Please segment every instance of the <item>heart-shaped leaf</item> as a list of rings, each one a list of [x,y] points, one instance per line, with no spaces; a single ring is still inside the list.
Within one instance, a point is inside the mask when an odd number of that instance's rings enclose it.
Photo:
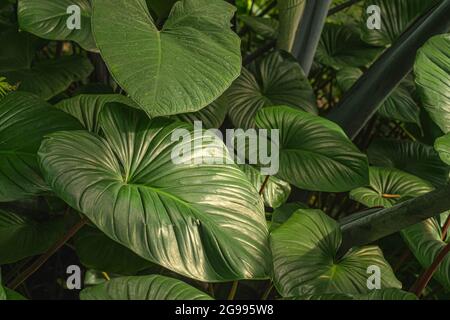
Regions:
[[[0,265],[12,263],[28,257],[43,253],[61,237],[65,231],[65,220],[61,217],[54,218],[48,221],[38,222],[30,218],[8,211],[0,210]]]
[[[447,164],[450,165],[450,134],[448,134],[444,136],[439,138],[435,141],[434,147],[435,149],[438,153],[441,160]]]
[[[362,187],[351,191],[350,196],[352,199],[361,203],[368,207],[390,207],[400,201],[404,201],[431,192],[434,188],[431,184],[417,177],[402,171],[392,168],[371,167],[369,171],[370,179],[370,185],[366,187]]]
[[[275,177],[269,177],[269,179],[265,185],[263,191],[262,196],[264,200],[265,206],[273,208],[277,208],[284,204],[289,196],[291,189],[289,183]],[[258,169],[247,164],[244,164],[240,166],[246,175],[249,180],[254,186],[256,190],[260,190],[264,183],[266,177],[262,175]]]
[[[133,107],[137,107],[133,101],[123,95],[113,94],[81,94],[72,98],[63,100],[56,104],[55,107],[75,117],[83,126],[87,130],[94,133],[99,133],[100,129],[99,122],[99,116],[104,107],[107,103],[114,102],[119,103]]]
[[[212,300],[211,297],[199,290],[181,281],[174,279],[158,275],[149,275],[151,276],[129,277],[122,277],[113,279],[102,284],[84,289],[80,294],[81,300]]]
[[[234,7],[222,0],[182,0],[176,3],[163,27],[159,30],[148,11],[145,0],[93,0],[93,19],[92,23],[95,39],[101,53],[110,71],[116,80],[150,117],[169,115],[198,111],[218,98],[238,76],[241,68],[240,42],[238,36],[230,30],[230,20],[234,12]]]
[[[74,239],[74,242],[77,254],[82,264],[88,268],[99,270],[106,272],[124,275],[133,275],[142,270],[152,265],[150,262],[138,256],[127,248],[112,240],[96,228],[88,226],[79,231],[78,231]]]
[[[425,1],[421,0],[367,0],[364,4],[364,8],[374,5],[380,7],[381,29],[370,29],[366,25],[373,15],[373,12],[368,13],[365,9],[362,20],[363,24],[361,28],[363,40],[370,44],[378,46],[386,46],[392,44],[414,21],[418,17],[436,4],[439,0],[429,0]]]
[[[336,257],[342,240],[341,231],[338,223],[319,210],[300,210],[294,213],[289,220],[271,233],[270,240],[274,264],[274,283],[279,293],[284,297],[293,297],[314,294],[328,294],[333,293],[358,294],[369,293],[367,282],[370,275],[368,268],[373,265],[379,268],[382,276],[380,280],[382,289],[389,288],[401,288],[401,284],[396,278],[391,268],[384,258],[380,249],[374,246],[352,249],[341,258]]]
[[[91,5],[89,0],[42,0],[38,1],[30,0],[20,0],[18,3],[18,18],[21,29],[27,31],[45,39],[54,40],[61,40],[74,41],[81,45],[84,49],[94,51],[97,49],[91,31]],[[72,21],[71,16],[78,14],[77,8],[73,11],[69,10],[72,6],[77,6],[80,14],[80,25],[69,28],[67,23]]]
[[[347,137],[339,126],[321,117],[291,108],[282,106],[265,108],[259,111],[256,117],[257,127],[264,129],[279,129],[280,143],[279,147],[280,165],[278,177],[300,188],[308,190],[330,192],[343,192],[368,183],[368,164],[367,159]]]
[[[436,186],[446,185],[449,179],[449,167],[439,159],[438,153],[430,146],[418,142],[406,141],[408,140],[399,141],[387,139],[378,139],[373,142],[368,149],[367,153],[371,164],[381,167],[390,167],[398,169],[414,175],[430,182]]]
[[[255,127],[254,119],[257,112],[263,108],[278,105],[284,105],[296,107],[302,110],[317,114],[317,109],[314,94],[312,88],[297,61],[290,54],[275,51],[266,57],[251,71],[244,68],[241,75],[233,84],[227,92],[228,100],[230,105],[229,116],[235,127],[245,129]]]
[[[267,244],[267,231],[262,202],[254,188],[237,165],[216,163],[233,163],[224,144],[216,136],[204,138],[203,144],[194,143],[197,137],[192,133],[192,127],[183,123],[161,118],[150,120],[141,112],[119,105],[109,104],[100,115],[100,126],[106,139],[84,131],[54,133],[43,141],[39,152],[40,162],[47,180],[56,194],[77,210],[87,215],[97,227],[114,240],[129,248],[141,256],[174,271],[193,278],[206,281],[232,280],[247,278],[266,278],[269,271],[270,255]],[[173,156],[187,148],[180,161]]]
[[[450,90],[450,57],[448,53],[450,52],[450,34],[445,34],[431,38],[418,52],[414,68],[416,78],[416,82],[418,86],[418,92],[421,98],[423,105],[437,125],[446,133],[450,132],[450,98],[449,94]]]
[[[50,191],[41,176],[36,157],[36,153],[44,136],[54,131],[80,129],[81,127],[75,119],[56,109],[32,94],[21,92],[14,92],[0,99],[0,154],[1,158],[0,165],[0,202],[13,201]]]
[[[361,67],[369,65],[376,57],[380,53],[380,49],[371,46],[363,42],[360,38],[358,31],[352,27],[348,26],[327,23],[324,27],[320,41],[316,53],[316,60],[321,64],[332,68],[336,70],[347,67]]]

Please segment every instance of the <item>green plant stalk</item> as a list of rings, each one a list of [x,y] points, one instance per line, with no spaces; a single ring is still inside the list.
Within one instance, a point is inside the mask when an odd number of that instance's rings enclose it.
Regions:
[[[374,209],[355,214],[347,217],[341,220],[340,224],[343,235],[343,243],[340,250],[343,252],[354,246],[358,246],[365,245],[399,231],[405,228],[437,215],[450,209],[450,185],[448,185],[419,197],[398,204],[390,208],[382,209]]]
[[[331,0],[324,0],[320,1],[312,0],[307,0],[303,16],[300,22],[293,46],[292,53],[298,60],[306,76],[309,74],[320,39],[328,12]]]
[[[428,39],[434,35],[446,32],[450,29],[450,0],[444,0],[440,4],[414,22],[409,29],[405,31],[402,35],[369,69],[353,86],[345,96],[341,103],[329,113],[328,118],[341,126],[351,139],[355,139],[359,133],[376,113],[379,107],[397,86],[404,77],[411,71],[415,61],[415,53]]]

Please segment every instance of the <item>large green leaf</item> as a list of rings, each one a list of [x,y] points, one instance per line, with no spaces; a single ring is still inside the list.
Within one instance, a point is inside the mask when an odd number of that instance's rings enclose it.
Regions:
[[[251,278],[265,278],[268,274],[270,255],[267,244],[267,232],[262,203],[255,189],[236,164],[210,164],[215,162],[228,163],[232,160],[221,140],[208,138],[202,144],[194,143],[195,138],[190,125],[161,118],[150,120],[142,112],[119,105],[109,104],[100,115],[100,126],[106,139],[84,131],[54,133],[43,141],[39,153],[40,161],[47,180],[56,194],[79,211],[87,215],[97,227],[114,240],[129,248],[139,255],[174,271],[199,280],[212,281]],[[184,129],[182,142],[172,140],[177,129]],[[173,153],[178,154],[185,149],[181,163],[173,161]]]
[[[2,73],[8,80],[11,84],[18,84],[19,91],[24,91],[34,93],[47,100],[62,92],[68,88],[73,82],[81,80],[89,76],[93,68],[88,58],[80,56],[65,56],[61,58],[39,61],[32,65]]]
[[[80,294],[81,300],[212,300],[211,297],[199,290],[181,281],[174,279],[158,275],[152,275],[148,276],[115,278],[102,284],[84,289]]]
[[[27,31],[45,39],[54,40],[61,40],[74,41],[81,45],[85,50],[95,50],[96,46],[91,31],[91,5],[89,0],[42,0],[38,1],[32,0],[20,0],[18,3],[18,18],[21,29]],[[67,22],[72,13],[67,13],[67,9],[73,5],[79,6],[81,15],[80,24],[80,29],[68,29]]]
[[[320,41],[317,49],[316,60],[321,64],[337,70],[347,67],[361,67],[369,65],[376,57],[380,52],[380,50],[365,43],[361,40],[359,34],[353,27],[327,23],[324,27]]]
[[[87,226],[78,232],[74,238],[74,242],[77,254],[82,264],[88,268],[123,275],[133,275],[142,270],[150,266],[150,262],[138,256],[127,248],[112,240],[96,228]]]
[[[282,50],[290,52],[293,46],[299,23],[302,17],[305,6],[306,0],[279,0],[277,3],[279,11],[279,34],[277,43],[277,47]]]
[[[447,184],[449,177],[449,172],[450,168],[440,160],[438,153],[430,146],[418,142],[406,141],[408,140],[399,141],[387,139],[378,139],[373,142],[368,149],[368,155],[370,163],[376,166],[383,167],[389,167],[396,168],[414,175],[430,182],[435,186],[439,186]]]
[[[432,185],[425,181],[415,176],[393,168],[387,168],[371,167],[369,172],[370,174],[370,185],[366,187],[362,187],[351,191],[350,197],[368,207],[390,207],[400,201],[404,201],[428,193],[434,189]]]
[[[446,34],[432,37],[418,52],[414,68],[416,79],[418,86],[418,91],[424,106],[432,118],[445,133],[450,132],[450,40],[450,34]]]
[[[408,123],[414,123],[420,125],[420,110],[411,94],[411,87],[415,84],[408,78],[400,83],[378,109],[378,113],[382,116],[391,119],[397,120]],[[345,92],[351,89],[354,84],[364,73],[358,68],[347,67],[338,71],[336,76],[338,84],[343,91]]]
[[[198,111],[212,102],[222,94],[238,76],[241,68],[240,42],[238,36],[231,31],[229,22],[234,12],[234,7],[222,0],[183,0],[176,3],[162,29],[158,29],[148,11],[145,0],[93,0],[94,7],[92,24],[96,42],[105,61],[115,79],[150,117]]]
[[[287,107],[268,107],[259,111],[256,118],[256,123],[259,128],[266,129],[279,129],[280,141],[279,149],[280,155],[280,168],[277,176],[282,179],[300,188],[309,190],[331,192],[343,192],[364,185],[368,182],[368,166],[367,157],[359,151],[336,124],[318,116]]]
[[[435,141],[434,147],[435,149],[438,153],[441,160],[447,164],[450,165],[450,134],[448,134],[444,136],[439,138]]]
[[[63,235],[65,230],[65,221],[61,216],[48,221],[40,222],[35,221],[30,218],[8,211],[0,210],[0,265],[12,263],[28,257],[43,253]]]
[[[324,294],[335,293],[356,294],[369,293],[367,282],[369,276],[367,272],[368,267],[373,265],[379,267],[381,272],[381,288],[401,288],[401,284],[396,278],[391,268],[384,258],[380,249],[374,246],[352,249],[341,258],[336,257],[342,240],[339,224],[319,210],[298,210],[289,220],[271,233],[270,241],[272,250],[274,265],[274,282],[277,289],[283,297],[292,297],[310,294]]]
[[[44,136],[54,131],[78,129],[82,127],[75,119],[52,107],[32,94],[19,92],[9,94],[0,100],[0,202],[17,200],[50,191],[48,187],[41,177],[36,157],[36,153]]]
[[[254,119],[257,112],[263,108],[278,105],[284,105],[296,107],[302,110],[317,114],[317,108],[313,91],[311,86],[304,74],[300,66],[290,54],[276,51],[266,57],[251,71],[244,68],[240,77],[235,81],[227,92],[228,99],[230,104],[229,115],[231,120],[236,127],[245,129],[255,127]]]
[[[265,205],[272,208],[277,208],[284,204],[289,196],[291,189],[289,183],[275,177],[271,176],[267,182],[264,188],[262,195]],[[265,176],[261,175],[259,169],[247,164],[242,164],[244,165],[240,165],[241,168],[257,190],[260,190],[266,178]]]
[[[226,117],[228,110],[228,105],[226,95],[224,94],[212,103],[199,111],[192,113],[179,114],[172,117],[188,123],[193,123],[196,121],[201,121],[202,127],[207,129],[214,128],[220,128],[224,121]]]
[[[436,218],[432,218],[420,223],[402,230],[402,236],[410,249],[423,268],[428,268],[435,260],[439,253],[440,253],[450,240],[450,233],[448,233],[446,237],[443,237],[442,230],[442,225],[448,213],[442,215],[440,219]],[[446,255],[433,276],[437,280],[448,290],[450,287],[450,255]]]
[[[386,46],[392,43],[409,27],[414,20],[429,9],[440,0],[367,0],[364,5],[364,9],[372,5],[377,5],[380,9],[381,29],[370,29],[366,26],[369,16],[365,9],[362,19],[362,39],[370,44],[378,46]]]
[[[83,126],[87,130],[94,133],[99,133],[100,129],[99,122],[99,116],[105,105],[111,102],[115,102],[127,105],[133,107],[137,107],[132,100],[122,95],[114,94],[81,94],[72,98],[63,100],[56,104],[55,107],[75,117]]]

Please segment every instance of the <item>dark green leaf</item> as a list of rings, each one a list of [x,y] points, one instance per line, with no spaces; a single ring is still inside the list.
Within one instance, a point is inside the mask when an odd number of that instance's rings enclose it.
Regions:
[[[416,82],[418,85],[418,92],[421,97],[423,105],[433,119],[445,133],[450,132],[450,98],[448,93],[450,92],[450,34],[445,34],[434,37],[427,42],[418,52],[414,70],[416,77]]]
[[[79,129],[81,127],[75,119],[52,107],[32,94],[28,93],[17,92],[9,94],[0,100],[0,153],[1,157],[0,166],[0,202],[13,201],[50,191],[41,176],[36,159],[36,153],[44,136],[54,131]]]
[[[100,231],[92,227],[85,227],[77,233],[74,239],[76,251],[79,258],[83,265],[89,268],[117,274],[128,275],[133,275],[151,265],[151,263],[138,256],[127,248],[112,240]]]
[[[61,237],[65,231],[65,222],[64,218],[58,217],[48,221],[42,222],[35,221],[30,218],[11,212],[0,209],[0,265],[12,263],[28,257],[43,253]]]
[[[105,105],[111,102],[115,102],[127,105],[133,107],[137,107],[133,101],[123,95],[113,94],[81,94],[69,99],[62,100],[62,101],[55,105],[55,107],[71,115],[80,121],[84,128],[93,133],[99,133],[100,129],[99,124],[99,116]]]
[[[238,36],[231,31],[229,22],[235,10],[233,6],[221,0],[183,0],[176,3],[162,29],[158,29],[148,11],[145,0],[93,0],[94,7],[92,24],[96,42],[109,69],[116,80],[150,117],[169,115],[198,111],[218,98],[238,76],[241,68],[240,42]]]
[[[300,209],[308,209],[308,205],[298,202],[294,202],[292,203],[287,203],[280,207],[275,209],[272,215],[271,225],[270,226],[270,230],[272,231],[277,228],[289,219],[294,213],[295,212]]]
[[[239,16],[239,18],[242,21],[251,29],[258,35],[264,38],[273,39],[277,38],[278,32],[278,27],[279,25],[277,20],[270,18],[259,17],[244,15]]]
[[[295,107],[312,113],[317,114],[317,108],[313,91],[311,86],[304,74],[300,66],[290,54],[276,51],[264,58],[256,67],[252,72],[244,68],[240,77],[235,81],[227,92],[228,99],[230,106],[229,115],[231,120],[236,127],[245,129],[255,127],[254,119],[257,112],[266,107],[271,107],[277,105],[285,105]]]
[[[439,0],[367,0],[364,5],[364,9],[372,5],[380,6],[381,29],[369,29],[366,25],[370,15],[365,10],[362,19],[362,39],[370,44],[378,46],[386,46],[391,44],[410,26],[412,22],[438,2]]]
[[[431,184],[417,177],[393,168],[387,168],[371,167],[369,171],[370,175],[370,185],[366,187],[362,187],[351,191],[350,196],[352,199],[361,203],[368,207],[390,207],[399,202],[414,198],[432,191],[434,188]]]
[[[437,152],[430,146],[418,142],[406,141],[399,141],[384,139],[380,139],[374,141],[370,146],[368,150],[368,155],[370,163],[376,166],[396,168],[414,175],[430,182],[435,186],[439,186],[447,184],[449,177],[449,167],[441,161]]]
[[[225,94],[216,100],[208,106],[204,108],[199,111],[192,113],[179,114],[174,116],[174,118],[184,121],[188,123],[193,123],[196,121],[201,121],[203,128],[209,129],[212,128],[220,128],[224,121],[226,117],[228,110],[228,104],[227,99]]]
[[[287,107],[269,107],[259,111],[256,118],[256,124],[261,129],[280,129],[280,168],[277,176],[299,188],[316,191],[335,192],[345,192],[368,183],[368,164],[366,156],[359,151],[336,124],[318,116]]]
[[[361,67],[369,65],[376,57],[380,53],[379,49],[366,44],[361,40],[357,31],[353,27],[327,23],[324,27],[320,41],[317,49],[316,60],[321,64],[337,70],[347,67]]]
[[[86,57],[78,56],[65,56],[59,59],[45,60],[37,62],[32,66],[16,69],[3,73],[10,83],[14,84],[18,84],[19,90],[34,93],[47,100],[64,91],[74,82],[81,80],[89,76],[93,69],[92,65]]]
[[[33,0],[20,0],[18,3],[18,18],[21,29],[27,31],[45,39],[54,40],[61,40],[74,41],[81,45],[85,50],[96,50],[95,43],[91,31],[91,5],[89,0],[41,0],[37,1]],[[68,8],[74,4],[80,8],[81,19],[80,24],[80,29],[68,29],[67,22],[72,14],[67,12]]]
[[[381,288],[401,288],[401,284],[396,278],[391,268],[384,258],[380,249],[374,246],[352,249],[341,258],[337,258],[337,253],[342,241],[340,229],[338,223],[319,210],[298,210],[288,221],[271,233],[270,241],[274,260],[274,282],[277,289],[283,297],[291,297],[314,294],[326,294],[333,293],[356,294],[369,293],[370,291],[367,286],[368,275],[367,271],[368,267],[374,265],[379,267],[382,275],[381,280]]]

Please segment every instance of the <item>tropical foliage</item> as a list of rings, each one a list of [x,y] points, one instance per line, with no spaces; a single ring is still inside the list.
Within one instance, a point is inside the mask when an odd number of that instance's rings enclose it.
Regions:
[[[371,1],[245,0],[1,0],[0,13],[0,300],[33,299],[118,299],[125,300],[296,299],[381,300],[450,299],[450,140],[450,0],[377,0]],[[262,144],[277,162],[275,172],[263,171],[268,164],[261,156]],[[234,148],[220,138],[233,130],[245,143]],[[380,18],[380,28],[369,28],[368,20]],[[174,154],[188,148],[181,161],[174,161]],[[199,122],[202,136],[196,136]]]

